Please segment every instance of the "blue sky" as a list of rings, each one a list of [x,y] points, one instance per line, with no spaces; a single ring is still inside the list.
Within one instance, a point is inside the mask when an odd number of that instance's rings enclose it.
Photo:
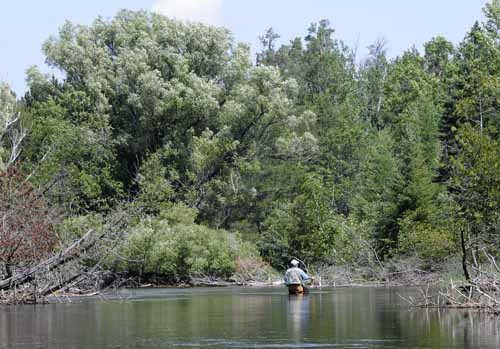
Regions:
[[[25,70],[32,65],[37,65],[45,71],[51,72],[44,64],[41,44],[51,35],[55,35],[65,20],[88,25],[99,15],[110,18],[121,8],[154,10],[178,18],[202,21],[206,23],[226,26],[232,31],[236,40],[251,43],[254,52],[258,44],[258,36],[271,26],[281,35],[283,43],[305,34],[310,23],[324,18],[329,19],[336,30],[336,36],[352,46],[358,43],[359,56],[365,55],[367,46],[381,36],[388,40],[389,54],[394,57],[415,44],[420,49],[423,43],[437,35],[441,35],[458,44],[475,20],[483,20],[482,8],[488,0],[307,0],[130,0],[93,0],[79,1],[57,0],[3,0],[0,4],[0,79],[8,82],[19,95],[25,92]]]

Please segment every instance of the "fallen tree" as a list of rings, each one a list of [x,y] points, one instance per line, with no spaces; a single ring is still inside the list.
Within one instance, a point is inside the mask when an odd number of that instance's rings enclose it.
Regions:
[[[0,290],[3,290],[11,288],[15,285],[21,285],[25,283],[30,282],[35,274],[41,271],[47,271],[49,272],[53,269],[68,262],[73,260],[78,257],[84,252],[95,245],[96,240],[89,244],[85,244],[90,238],[92,230],[89,230],[86,234],[63,250],[57,254],[31,268],[27,271],[21,272],[16,275],[0,281]]]
[[[0,281],[0,303],[9,304],[46,302],[46,297],[75,290],[79,293],[95,293],[99,291],[102,275],[101,266],[120,240],[126,226],[125,214],[119,214],[111,220],[106,228],[99,232],[93,230],[89,230],[79,238],[46,259],[27,269],[16,269],[13,275]],[[83,284],[83,290],[76,288]]]

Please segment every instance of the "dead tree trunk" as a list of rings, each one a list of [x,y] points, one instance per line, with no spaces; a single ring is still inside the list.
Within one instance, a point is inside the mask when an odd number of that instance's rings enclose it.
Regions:
[[[4,290],[9,289],[15,285],[18,285],[30,282],[35,274],[41,271],[47,271],[64,264],[77,258],[84,252],[94,246],[99,239],[96,239],[87,244],[86,244],[91,238],[93,230],[90,230],[79,239],[57,254],[31,268],[27,271],[0,281],[0,290]]]

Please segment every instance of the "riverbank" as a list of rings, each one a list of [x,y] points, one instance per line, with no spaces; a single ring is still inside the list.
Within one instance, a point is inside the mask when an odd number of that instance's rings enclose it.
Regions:
[[[463,282],[464,278],[455,262],[440,266],[439,270],[424,270],[415,266],[415,260],[408,260],[394,262],[388,262],[382,267],[374,267],[330,266],[322,268],[310,268],[307,272],[314,279],[311,285],[312,288],[327,287],[412,287],[445,285],[450,279],[457,283]],[[199,275],[192,275],[186,280],[179,282],[170,282],[166,279],[152,275],[145,279],[123,275],[119,276],[105,287],[106,289],[135,288],[179,288],[202,287],[232,287],[236,286],[247,287],[284,287],[283,275],[285,271],[277,271],[268,265],[264,266],[259,264],[260,268],[254,272],[245,267],[243,271],[240,263],[236,271],[230,278],[222,278]]]
[[[107,270],[93,270],[81,274],[80,278],[62,285],[54,276],[54,272],[44,275],[39,274],[34,280],[27,279],[17,286],[0,292],[0,304],[22,304],[43,303],[53,298],[63,302],[65,297],[96,295],[111,290],[117,290],[131,288],[180,288],[203,287],[283,287],[283,272],[272,268],[266,263],[261,260],[245,259],[237,258],[234,271],[229,277],[219,277],[203,274],[190,274],[185,277],[177,279],[152,273],[140,274]],[[464,280],[456,261],[450,260],[449,264],[442,265],[438,268],[425,270],[415,259],[400,259],[369,266],[335,266],[319,267],[311,266],[307,271],[314,279],[312,287],[333,287],[337,288],[354,287],[377,287],[446,286],[451,279],[457,284],[463,284]],[[50,289],[41,287],[42,276],[46,278],[45,283],[52,285]]]

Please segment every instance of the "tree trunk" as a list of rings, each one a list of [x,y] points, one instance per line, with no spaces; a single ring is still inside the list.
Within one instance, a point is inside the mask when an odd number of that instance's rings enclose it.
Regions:
[[[9,289],[13,285],[19,285],[31,281],[36,273],[42,270],[49,270],[76,259],[83,253],[94,246],[102,237],[102,236],[86,244],[88,240],[92,237],[93,230],[90,230],[80,238],[65,249],[55,255],[33,267],[28,270],[0,281],[0,290]]]
[[[464,232],[462,229],[461,233],[461,237],[462,257],[462,266],[465,278],[467,282],[470,282],[471,279],[468,271],[467,264],[467,254],[466,256],[467,251],[466,249]]]
[[[6,278],[11,278],[12,276],[12,272],[10,262],[6,262],[5,267]]]

